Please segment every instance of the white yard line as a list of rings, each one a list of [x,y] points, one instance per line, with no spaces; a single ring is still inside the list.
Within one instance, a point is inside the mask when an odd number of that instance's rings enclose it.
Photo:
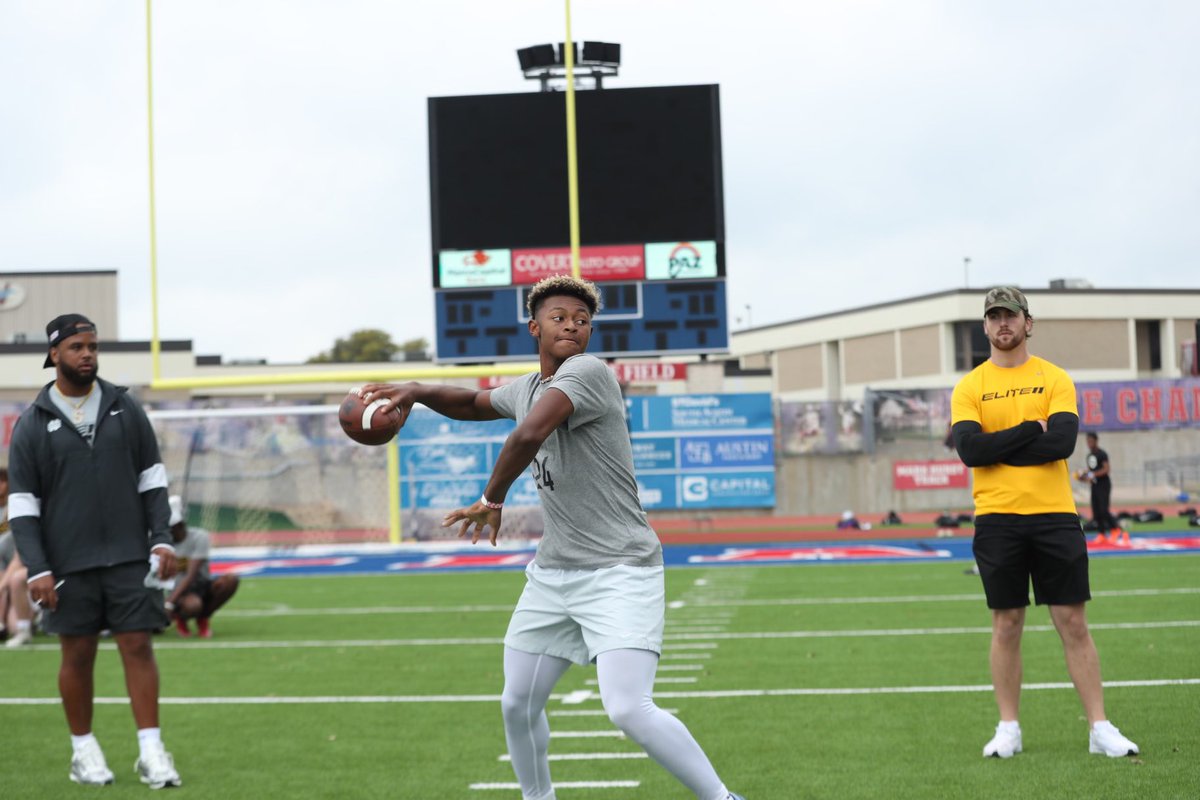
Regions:
[[[644,752],[616,752],[604,753],[599,752],[595,753],[574,753],[548,754],[548,761],[576,761],[609,760],[646,759],[650,757]],[[497,759],[503,762],[511,761],[509,754],[503,754]],[[556,789],[559,784],[555,784]]]
[[[639,788],[640,782],[636,780],[615,780],[611,781],[570,781],[566,782],[554,781],[553,787],[556,791],[564,789],[598,789],[621,788]],[[497,790],[518,791],[522,790],[520,784],[514,782],[510,783],[473,783],[468,786],[469,790]]]
[[[869,638],[898,636],[965,635],[991,634],[991,626],[969,627],[813,630],[743,632],[667,632],[664,636],[666,649],[715,649],[719,643],[709,640],[753,640],[819,638]],[[356,639],[219,641],[215,640],[154,642],[154,649],[160,651],[183,650],[223,650],[301,648],[372,648],[417,647],[496,646],[503,644],[503,638],[479,638]],[[1144,630],[1200,627],[1200,620],[1170,620],[1153,622],[1089,623],[1090,630]],[[13,653],[59,651],[57,643],[31,645],[16,649]],[[1055,630],[1052,625],[1026,625],[1025,632],[1050,632]],[[105,641],[100,649],[116,650],[115,643]]]
[[[728,640],[751,640],[813,638],[844,638],[942,635],[991,634],[991,626],[967,627],[894,629],[859,629],[815,631],[738,632],[694,634],[665,634],[664,638],[670,640],[694,638]],[[1132,630],[1200,627],[1200,620],[1179,620],[1175,621],[1120,623],[1089,623],[1089,630]],[[1050,632],[1056,629],[1051,625],[1026,625],[1024,631],[1029,632]]]
[[[691,601],[672,601],[667,607],[675,609],[689,604],[694,612],[697,605],[709,609],[720,607],[742,607],[804,606],[957,602],[984,601],[983,593],[928,595],[751,599],[722,598],[706,593]],[[247,608],[233,608],[222,610],[221,617],[256,618],[302,616],[340,616],[487,613],[511,613],[513,605],[492,605],[426,606],[388,606],[333,608],[297,608],[284,605],[261,609]],[[1182,587],[1176,588],[1093,591],[1093,598],[1147,597],[1200,594],[1200,587]]]
[[[162,697],[159,702],[164,705],[292,705],[498,703],[500,695],[438,695],[352,696],[258,696],[236,697]],[[879,695],[884,694],[943,694],[993,692],[990,684],[972,685],[936,685],[928,686],[793,688],[655,692],[655,699],[718,699],[742,697]],[[1200,686],[1200,678],[1105,681],[1102,686],[1107,689]],[[56,696],[33,698],[9,697],[0,699],[0,706],[59,706],[62,700]],[[1023,684],[1023,690],[1074,690],[1070,682]],[[97,697],[94,703],[102,705],[127,705],[127,697]],[[551,695],[551,701],[561,701],[566,695]]]

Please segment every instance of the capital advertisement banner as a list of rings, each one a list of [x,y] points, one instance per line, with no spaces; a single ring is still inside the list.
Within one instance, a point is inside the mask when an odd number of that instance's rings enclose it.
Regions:
[[[773,507],[775,503],[775,465],[774,422],[770,394],[746,394],[626,398],[635,473],[643,506],[647,509],[750,507]],[[471,422],[448,419],[419,406],[413,410],[398,438],[401,470],[401,506],[405,509],[440,509],[460,507],[472,504],[482,493],[504,440],[516,425],[510,420]],[[525,473],[512,487],[505,501],[506,509],[539,507],[535,482]]]
[[[770,393],[745,393],[741,394],[685,395],[626,398],[627,415],[634,451],[635,471],[644,508],[648,509],[775,507],[775,440],[773,408]]]

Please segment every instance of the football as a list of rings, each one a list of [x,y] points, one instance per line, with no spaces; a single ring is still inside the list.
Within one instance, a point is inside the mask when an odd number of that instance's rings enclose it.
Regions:
[[[387,400],[377,399],[369,403],[364,402],[357,389],[351,389],[339,408],[339,421],[343,431],[354,441],[367,445],[382,445],[391,441],[402,426],[403,420],[399,410],[394,408],[386,413],[379,411],[380,406],[385,404]]]

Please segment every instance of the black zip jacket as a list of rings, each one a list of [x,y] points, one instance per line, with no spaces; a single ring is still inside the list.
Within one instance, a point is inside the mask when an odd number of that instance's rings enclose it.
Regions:
[[[151,546],[172,545],[168,527],[167,477],[153,430],[142,407],[122,388],[97,378],[102,393],[93,442],[90,446],[50,399],[48,383],[15,424],[9,458],[9,517],[18,550],[31,578],[48,571],[58,577],[83,570],[148,559]]]

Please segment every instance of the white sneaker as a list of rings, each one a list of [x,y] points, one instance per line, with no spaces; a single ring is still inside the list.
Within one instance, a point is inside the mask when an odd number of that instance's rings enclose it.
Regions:
[[[995,736],[983,747],[983,757],[1009,758],[1018,753],[1022,752],[1022,735],[1018,725],[1007,726],[1003,722],[997,725]]]
[[[5,643],[5,648],[15,648],[23,646],[32,642],[33,638],[32,632],[29,629],[16,631]]]
[[[1121,734],[1119,730],[1108,721],[1096,722],[1089,734],[1089,752],[1093,754],[1102,753],[1110,757],[1116,758],[1139,754],[1139,749],[1136,744]]]
[[[165,750],[161,742],[155,742],[146,745],[142,755],[135,763],[135,770],[138,774],[141,781],[153,789],[159,789],[169,786],[181,787],[181,779],[174,766],[172,755]]]
[[[107,785],[114,783],[114,775],[107,765],[102,750],[97,742],[91,741],[80,746],[73,756],[69,776],[72,781],[84,785]]]

